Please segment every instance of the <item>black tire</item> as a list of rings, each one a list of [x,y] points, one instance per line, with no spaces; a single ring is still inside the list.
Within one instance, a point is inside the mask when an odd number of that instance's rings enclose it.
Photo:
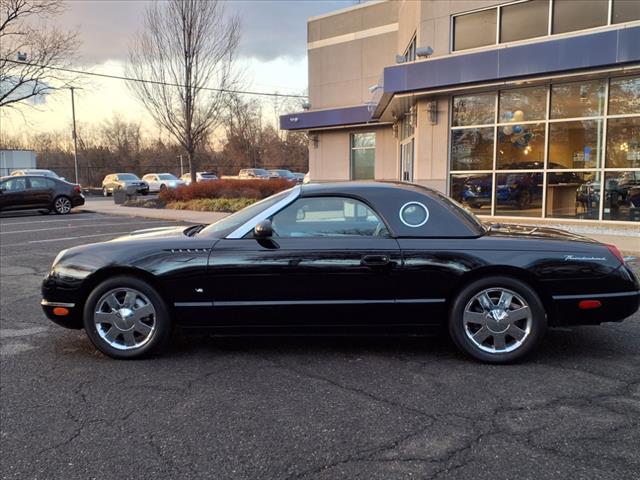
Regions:
[[[483,362],[497,364],[510,363],[520,360],[533,351],[544,337],[547,325],[545,309],[537,293],[527,284],[514,278],[506,276],[491,276],[473,282],[462,289],[454,300],[450,310],[449,325],[449,332],[452,339],[458,348],[468,355]],[[471,322],[465,321],[465,311],[473,315],[472,308],[480,306],[480,302],[474,304],[477,295],[489,290],[489,297],[498,293],[501,289],[514,294],[512,307],[522,303],[526,304],[530,313],[530,318],[515,321],[517,327],[528,333],[520,341],[509,335],[512,321],[508,312],[516,312],[517,309],[507,310],[507,317],[497,320],[484,309],[479,314],[490,323],[481,326]],[[470,336],[474,336],[482,328],[488,328],[489,336],[486,340],[487,344],[478,345]],[[496,343],[498,335],[506,339],[505,349],[497,349]],[[500,316],[499,305],[492,305],[498,310],[496,315]],[[504,328],[501,332],[495,334],[491,327],[497,332]],[[520,315],[513,313],[513,319]],[[505,351],[509,348],[513,350]]]
[[[159,191],[162,191],[166,189],[167,188],[165,184],[161,184],[159,188]]]
[[[144,190],[140,193],[144,196],[146,196],[150,193],[149,192],[148,190]]]
[[[93,289],[86,301],[83,313],[83,322],[86,333],[93,345],[104,354],[117,359],[137,359],[162,352],[166,347],[170,339],[172,330],[172,321],[166,303],[154,288],[146,281],[130,276],[121,275],[106,280]],[[118,289],[133,289],[146,297],[155,309],[154,318],[154,328],[146,342],[140,346],[125,350],[113,347],[99,332],[94,319],[94,315],[99,306],[98,304],[104,295]]]
[[[64,195],[60,195],[54,199],[52,207],[54,212],[59,215],[65,215],[70,213],[73,206],[71,201],[68,197]]]

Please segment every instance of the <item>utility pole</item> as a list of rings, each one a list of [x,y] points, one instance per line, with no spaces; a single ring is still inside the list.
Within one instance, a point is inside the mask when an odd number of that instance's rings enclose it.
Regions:
[[[183,156],[181,153],[178,157],[180,161],[180,172],[181,178],[184,174],[183,167]]]
[[[78,166],[77,151],[77,136],[76,125],[75,110],[74,91],[75,87],[69,87],[71,92],[72,114],[73,131],[72,133],[74,144],[74,155],[75,177],[75,183],[79,184]]]

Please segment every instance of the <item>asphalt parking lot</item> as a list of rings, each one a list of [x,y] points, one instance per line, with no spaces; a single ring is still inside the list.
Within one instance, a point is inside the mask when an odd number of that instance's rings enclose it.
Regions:
[[[96,352],[82,332],[66,330],[49,323],[40,310],[40,283],[58,252],[73,245],[105,240],[136,229],[167,225],[174,222],[76,212],[66,217],[23,213],[0,217],[0,385],[1,479],[156,479],[160,478],[267,479],[411,479],[415,478],[534,479],[640,479],[640,314],[620,324],[550,331],[538,354],[523,364],[491,367],[463,358],[447,340],[439,338],[245,338],[177,337],[165,356],[141,361],[114,361]]]

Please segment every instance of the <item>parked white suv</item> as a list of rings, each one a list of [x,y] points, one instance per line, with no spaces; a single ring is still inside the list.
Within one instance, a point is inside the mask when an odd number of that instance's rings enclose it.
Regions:
[[[21,169],[19,170],[15,170],[11,172],[10,176],[42,176],[61,179],[56,173],[51,170],[43,169]]]
[[[147,174],[141,179],[149,185],[149,191],[153,192],[157,192],[165,189],[166,188],[176,188],[180,186],[185,185],[184,181],[169,173],[150,173],[152,174]]]
[[[240,179],[269,179],[270,175],[268,171],[264,169],[258,168],[251,168],[245,169],[240,170],[238,177]]]

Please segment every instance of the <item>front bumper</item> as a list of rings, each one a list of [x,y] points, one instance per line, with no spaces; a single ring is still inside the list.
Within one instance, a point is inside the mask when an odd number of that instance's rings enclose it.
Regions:
[[[42,299],[41,305],[46,316],[55,323],[63,327],[71,329],[82,329],[82,315],[75,303],[65,302],[55,302]],[[57,313],[58,309],[64,309],[69,312],[65,315],[61,315]]]

